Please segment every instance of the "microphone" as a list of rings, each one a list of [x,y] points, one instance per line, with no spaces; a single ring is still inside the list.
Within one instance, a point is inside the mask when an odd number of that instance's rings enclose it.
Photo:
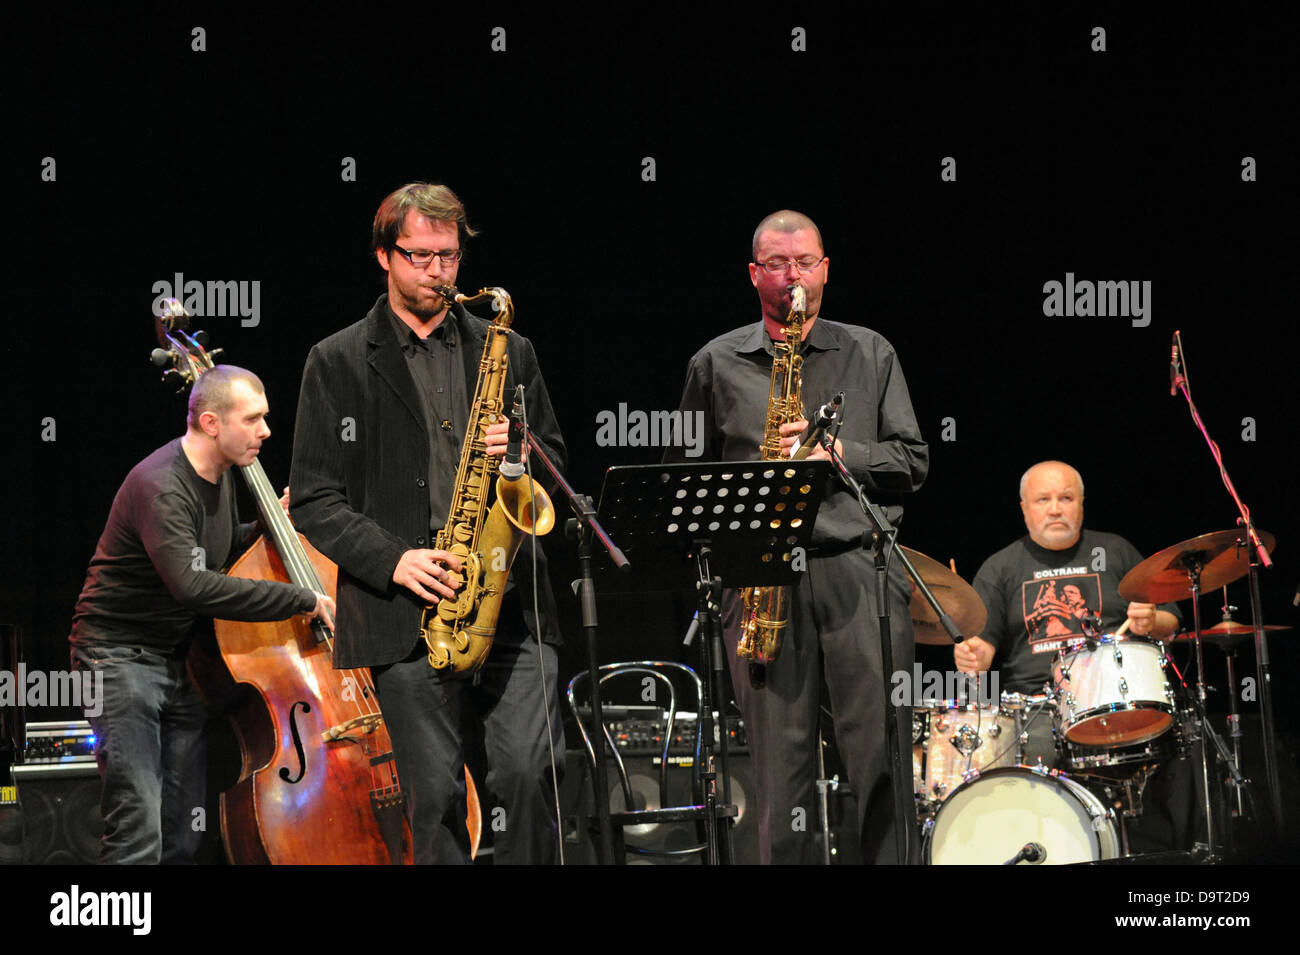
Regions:
[[[844,392],[840,391],[828,402],[820,407],[817,413],[816,420],[809,425],[805,432],[793,446],[791,452],[791,459],[801,459],[806,457],[820,442],[823,435],[832,425],[836,420],[844,399]]]
[[[1045,860],[1047,853],[1045,849],[1041,844],[1034,842],[1030,842],[1023,847],[1017,855],[1011,864],[1015,864],[1019,861],[1025,861],[1032,865],[1040,864]]]
[[[525,433],[523,418],[523,384],[516,386],[513,408],[510,417],[509,435],[506,453],[499,469],[500,475],[508,480],[516,480],[523,475],[525,469],[522,459],[522,449]]]

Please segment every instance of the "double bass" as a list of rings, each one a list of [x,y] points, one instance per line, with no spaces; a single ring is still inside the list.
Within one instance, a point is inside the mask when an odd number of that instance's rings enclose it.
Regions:
[[[221,795],[221,831],[227,854],[233,864],[409,864],[412,860],[411,837],[395,761],[369,668],[335,670],[332,662],[333,631],[325,622],[296,617],[276,622],[214,621],[215,638],[230,679],[257,690],[232,716],[242,752],[240,780]],[[230,568],[230,576],[284,581],[334,597],[338,568],[294,530],[259,460],[239,469],[257,505],[264,533]],[[152,353],[155,366],[169,367],[164,377],[188,385],[214,366],[203,332],[187,333],[187,313],[176,299],[165,300],[155,325],[160,347]],[[467,825],[472,857],[477,850],[482,824],[473,780],[466,766]]]

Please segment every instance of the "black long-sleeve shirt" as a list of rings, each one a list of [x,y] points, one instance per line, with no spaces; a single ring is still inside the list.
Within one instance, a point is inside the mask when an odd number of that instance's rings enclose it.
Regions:
[[[86,580],[75,611],[70,640],[75,645],[116,644],[146,648],[169,654],[182,650],[199,615],[238,620],[277,620],[313,609],[317,598],[311,591],[287,583],[231,578],[219,572],[236,550],[248,527],[239,525],[233,478],[228,470],[215,485],[197,474],[177,437],[135,466],[119,489],[87,572]]]
[[[802,346],[802,396],[806,411],[813,411],[842,389],[845,393],[840,438],[846,465],[893,522],[902,517],[901,494],[919,489],[929,469],[928,447],[921,436],[899,360],[892,346],[874,330],[817,319]],[[680,407],[683,413],[703,412],[704,442],[703,460],[758,460],[764,433],[774,347],[762,321],[730,331],[705,345],[690,361]],[[869,524],[858,503],[838,479],[831,479],[814,527],[813,545],[830,553],[858,545]],[[667,459],[683,460],[684,448],[670,448]]]

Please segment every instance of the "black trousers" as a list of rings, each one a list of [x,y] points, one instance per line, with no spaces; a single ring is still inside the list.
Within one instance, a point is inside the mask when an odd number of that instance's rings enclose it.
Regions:
[[[477,680],[432,669],[422,640],[404,661],[371,669],[390,734],[412,831],[415,864],[460,864],[468,862],[464,810],[465,801],[463,727],[468,719],[481,722],[489,769],[486,788],[499,796],[502,806],[482,806],[483,823],[493,830],[495,864],[552,864],[558,859],[558,835],[547,718],[539,669],[544,664],[550,729],[557,772],[563,775],[565,756],[557,689],[557,662],[555,649],[530,638],[498,636]]]
[[[864,861],[895,863],[894,814],[885,730],[885,696],[872,554],[859,549],[832,557],[811,559],[794,592],[781,653],[768,668],[766,687],[754,691],[749,684],[747,661],[738,660],[734,651],[739,638],[740,608],[734,592],[727,594],[724,623],[733,680],[745,720],[755,778],[760,854],[762,863],[817,864],[815,781],[817,777],[817,740],[824,674],[838,744],[857,803]],[[900,565],[893,561],[887,587],[891,606],[893,669],[910,675],[915,654],[909,607],[910,589]],[[911,706],[889,708],[905,747],[904,778],[899,781],[911,807]]]

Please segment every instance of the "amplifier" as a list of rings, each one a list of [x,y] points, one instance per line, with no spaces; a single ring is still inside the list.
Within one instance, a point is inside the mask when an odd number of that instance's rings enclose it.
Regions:
[[[662,751],[668,711],[654,706],[603,705],[602,713],[618,751],[630,755],[659,756]],[[672,739],[669,746],[670,762],[680,762],[670,757],[692,756],[698,713],[678,711],[675,717]],[[745,735],[743,718],[732,716],[727,720],[729,752],[747,752],[747,741]],[[590,726],[591,710],[585,706],[580,711],[585,724]],[[717,715],[715,714],[715,749],[719,745]]]
[[[49,767],[78,764],[95,763],[94,747],[95,739],[88,720],[60,722],[34,722],[26,724],[26,743],[21,761],[22,765],[30,767],[44,766]]]

